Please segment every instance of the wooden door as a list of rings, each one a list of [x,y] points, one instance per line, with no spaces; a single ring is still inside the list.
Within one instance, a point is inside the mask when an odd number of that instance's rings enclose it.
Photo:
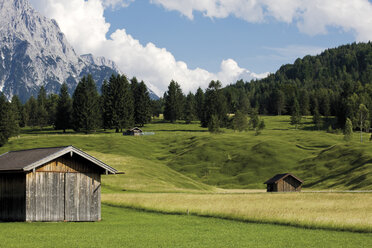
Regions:
[[[91,173],[65,173],[65,221],[96,221],[100,219],[100,175],[95,174]]]
[[[29,173],[27,176],[26,205],[26,221],[64,221],[64,198],[65,194],[64,190],[65,182],[64,173],[42,172],[38,172],[36,173]]]

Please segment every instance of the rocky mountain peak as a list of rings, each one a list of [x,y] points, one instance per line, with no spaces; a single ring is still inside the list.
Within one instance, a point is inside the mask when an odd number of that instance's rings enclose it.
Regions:
[[[103,58],[96,58],[92,55],[86,56],[81,56],[77,55],[73,48],[68,42],[65,36],[61,31],[56,21],[46,18],[33,9],[28,0],[0,0],[0,89],[9,99],[14,95],[18,95],[24,102],[32,95],[36,96],[41,86],[44,86],[49,93],[54,93],[58,92],[61,84],[66,82],[72,92],[76,86],[80,78],[86,74],[91,73],[96,82],[99,89],[104,79],[109,77],[113,74],[120,72],[114,62]]]

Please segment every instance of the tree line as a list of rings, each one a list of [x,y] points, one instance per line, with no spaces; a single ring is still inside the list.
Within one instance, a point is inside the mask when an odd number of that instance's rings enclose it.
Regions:
[[[372,42],[367,43],[351,44],[328,50],[316,56],[307,56],[296,60],[294,64],[283,65],[277,72],[264,79],[247,82],[240,80],[223,88],[219,81],[211,81],[207,89],[203,90],[199,87],[195,93],[184,94],[179,84],[172,80],[162,98],[156,101],[150,100],[146,85],[135,78],[129,80],[123,75],[115,75],[103,83],[100,96],[91,76],[83,77],[76,88],[72,98],[68,94],[67,85],[62,85],[60,95],[53,94],[47,95],[42,86],[37,98],[31,97],[23,106],[16,95],[9,104],[3,95],[1,102],[0,124],[2,140],[18,132],[18,125],[12,125],[13,121],[22,126],[40,127],[51,126],[62,130],[71,129],[88,133],[100,128],[107,129],[114,129],[118,132],[135,124],[141,126],[150,121],[152,116],[158,116],[163,113],[166,121],[184,120],[186,124],[199,120],[202,127],[208,127],[211,132],[218,132],[222,126],[240,131],[254,129],[258,135],[265,125],[258,115],[291,115],[291,123],[297,128],[301,124],[302,116],[313,116],[314,130],[326,129],[331,130],[344,127],[368,131],[372,120]]]
[[[283,65],[275,74],[271,74],[265,79],[246,82],[239,80],[235,83],[222,88],[220,82],[213,80],[205,91],[199,88],[195,94],[189,93],[186,97],[177,82],[172,81],[163,97],[164,118],[172,122],[178,119],[183,119],[188,123],[192,120],[200,120],[202,126],[207,127],[213,124],[221,127],[234,127],[234,123],[240,122],[229,117],[229,114],[241,116],[241,114],[250,116],[259,115],[291,115],[291,122],[296,128],[301,124],[302,116],[313,116],[314,129],[325,129],[332,130],[338,128],[343,129],[348,118],[354,130],[368,131],[372,120],[372,42],[367,43],[354,43],[327,50],[316,56],[306,56],[302,59],[297,59],[294,64]],[[254,123],[250,117],[250,124]]]
[[[38,128],[42,129],[48,126],[52,126],[57,130],[63,130],[72,129],[79,132],[90,133],[100,128],[107,129],[114,129],[118,132],[136,125],[142,126],[151,121],[152,110],[154,105],[149,96],[148,89],[143,81],[139,82],[135,77],[129,80],[123,75],[112,75],[108,81],[104,81],[101,90],[101,94],[98,93],[95,83],[91,75],[81,78],[71,98],[68,92],[68,88],[67,84],[62,84],[59,94],[47,94],[43,86],[40,89],[37,98],[30,97],[25,104],[22,104],[18,96],[14,95],[9,103],[3,94],[0,95],[0,145],[2,145],[12,136],[18,135],[20,127],[28,126],[32,128]]]
[[[228,108],[229,100],[226,96],[225,91],[220,81],[211,81],[207,89],[204,91],[199,87],[194,95],[191,91],[186,95],[184,95],[180,86],[178,83],[172,80],[169,85],[167,90],[164,94],[164,112],[164,119],[173,123],[177,120],[184,120],[187,125],[193,121],[200,121],[201,127],[208,127],[209,131],[216,133],[220,132],[220,127],[231,128],[240,131],[251,129],[257,130],[256,131],[257,136],[265,126],[264,121],[259,119],[259,114],[258,109],[251,108],[249,104],[249,100],[246,94],[241,94],[241,98],[234,114],[230,117],[230,113]]]

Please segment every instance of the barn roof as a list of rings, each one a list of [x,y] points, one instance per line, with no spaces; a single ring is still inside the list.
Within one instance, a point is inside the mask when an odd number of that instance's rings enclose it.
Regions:
[[[282,179],[286,178],[286,177],[290,176],[294,178],[300,182],[303,183],[303,181],[297,177],[290,173],[286,173],[282,174],[278,174],[268,180],[263,184],[266,184],[275,183]]]
[[[109,173],[116,174],[117,170],[88,154],[72,146],[67,146],[63,147],[40,148],[25,150],[15,151],[11,151],[0,155],[0,171],[30,171],[50,161],[69,153],[73,154],[77,154],[104,169]]]

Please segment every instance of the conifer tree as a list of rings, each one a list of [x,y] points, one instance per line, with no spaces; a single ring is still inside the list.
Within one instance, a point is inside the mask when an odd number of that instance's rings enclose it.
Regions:
[[[110,89],[109,84],[105,79],[104,81],[101,88],[101,105],[102,121],[103,129],[111,129],[112,127],[112,112],[113,114],[112,105],[112,100],[110,94]],[[112,77],[114,77],[113,74]]]
[[[204,106],[205,96],[203,90],[199,87],[196,92],[195,97],[195,108],[197,117],[199,120],[199,121],[203,122],[204,114]]]
[[[164,115],[164,119],[172,122],[173,123],[177,120],[181,118],[183,113],[184,96],[183,94],[179,84],[176,82],[172,80],[169,85],[168,87],[168,91],[164,94],[165,104]]]
[[[209,132],[213,133],[217,134],[215,133],[220,133],[220,121],[217,115],[212,115],[208,124],[208,128]]]
[[[240,91],[238,102],[238,104],[237,109],[243,113],[244,114],[249,114],[251,107],[250,102],[246,93],[244,92],[246,91]]]
[[[186,98],[185,109],[185,115],[184,117],[186,124],[190,124],[192,121],[196,119],[196,115],[195,106],[196,106],[195,101],[195,97],[190,91]]]
[[[202,122],[202,126],[205,127],[209,126],[209,122],[211,121],[211,116],[216,116],[218,119],[218,124],[222,126],[226,125],[227,119],[227,106],[226,99],[221,89],[222,85],[221,82],[217,81],[211,81],[207,90],[206,89],[205,98],[204,117]]]
[[[13,111],[18,122],[20,127],[25,127],[26,123],[24,109],[24,107],[21,102],[18,96],[16,95],[15,94],[12,98],[11,103],[13,110]]]
[[[35,99],[32,95],[26,103],[25,106],[27,118],[27,125],[33,128],[38,125],[38,104],[36,99]]]
[[[298,126],[301,122],[301,119],[302,117],[300,113],[300,108],[297,99],[294,99],[294,101],[291,110],[291,125],[295,125],[296,130]]]
[[[313,118],[313,122],[315,127],[319,130],[323,127],[323,122],[319,112],[319,109],[317,100],[316,99],[314,103]]]
[[[48,123],[47,101],[47,97],[46,92],[44,87],[42,86],[39,91],[39,93],[37,99],[37,106],[38,104],[37,111],[37,124],[40,128],[41,129],[47,125]]]
[[[144,126],[144,124],[149,123],[151,120],[151,103],[150,98],[147,87],[146,86],[144,82],[142,80],[139,84],[137,80],[135,77],[131,80],[131,86],[134,102],[134,122],[140,126]]]
[[[11,136],[17,135],[19,132],[19,127],[16,115],[11,105],[7,100],[5,96],[1,92],[0,97],[0,146],[4,145],[8,140]]]
[[[99,98],[95,83],[91,75],[85,76],[80,80],[77,86],[73,95],[73,126],[76,131],[82,131],[86,133],[89,133],[95,130],[99,126],[100,120]]]
[[[238,130],[239,132],[248,130],[249,126],[248,118],[247,114],[244,113],[239,110],[237,110],[233,119],[233,126],[234,130]]]
[[[67,86],[64,82],[61,87],[59,96],[56,109],[55,126],[56,129],[62,129],[65,134],[66,130],[72,127],[72,101],[69,95]]]
[[[133,95],[128,80],[125,75],[117,75],[111,77],[109,83],[109,92],[111,100],[111,105],[112,127],[115,128],[115,131],[118,132],[123,130],[123,128],[130,128],[134,123]]]
[[[59,99],[59,95],[55,94],[50,94],[49,96],[48,94],[46,108],[48,116],[47,121],[48,119],[48,125],[53,126],[55,126],[56,118],[57,107]]]
[[[250,116],[249,125],[252,129],[256,130],[257,126],[258,128],[259,122],[258,110],[259,109],[256,108],[252,109],[249,116]]]

